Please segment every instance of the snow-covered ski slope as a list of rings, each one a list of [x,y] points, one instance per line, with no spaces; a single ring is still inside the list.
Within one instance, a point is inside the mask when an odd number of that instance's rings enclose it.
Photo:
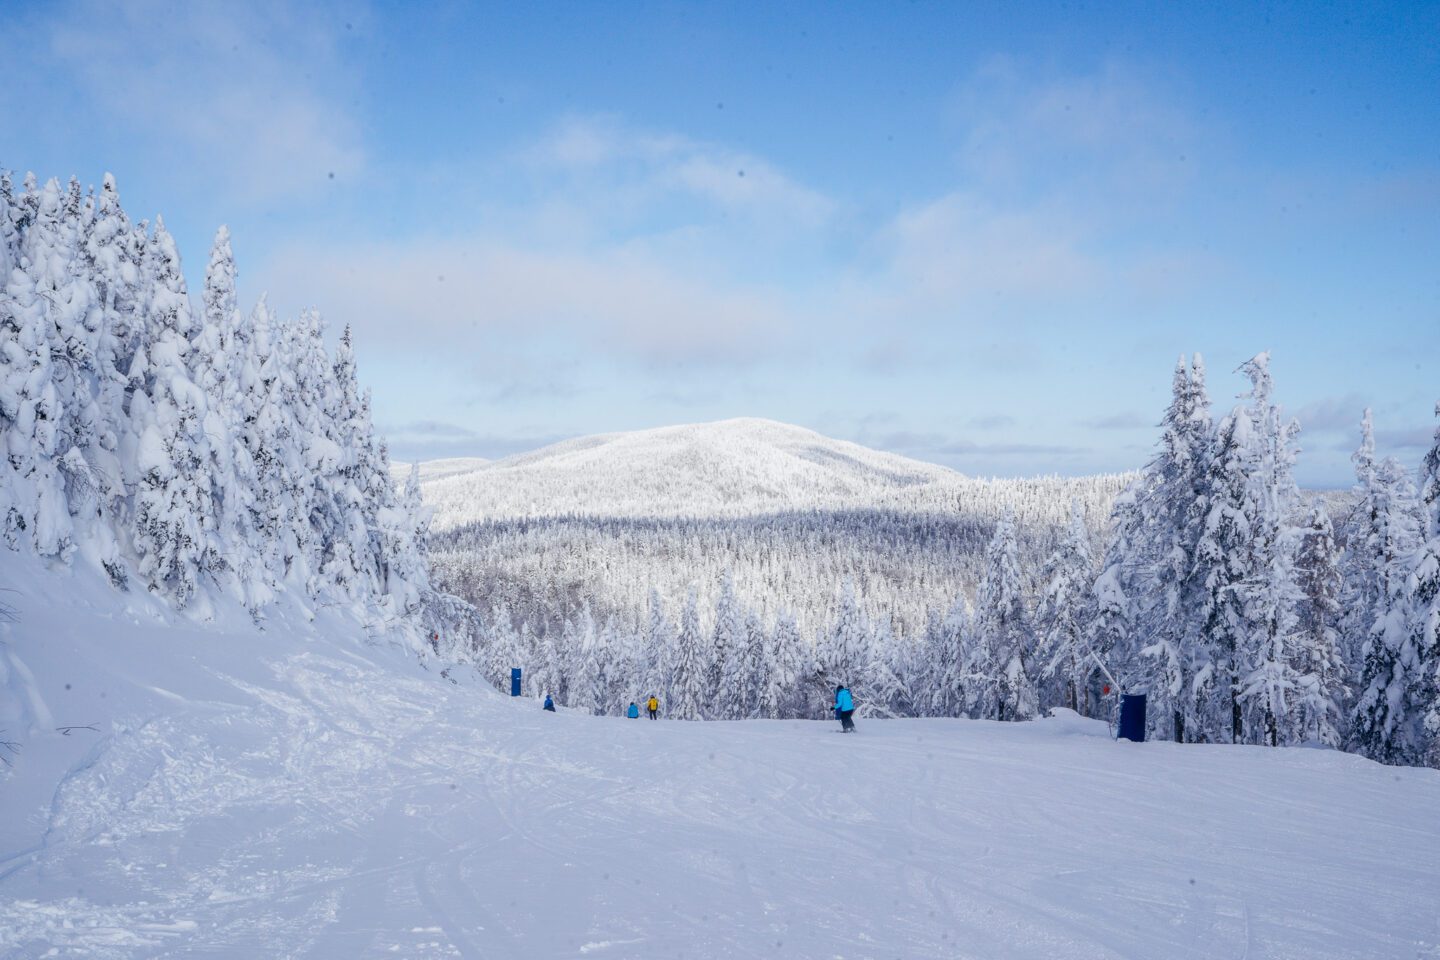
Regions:
[[[0,633],[0,727],[23,748],[0,782],[0,957],[813,958],[1212,958],[1437,957],[1440,949],[1440,771],[1390,768],[1329,751],[1112,743],[1103,725],[1070,716],[1014,726],[966,721],[865,721],[853,737],[824,722],[675,723],[543,714],[533,700],[510,701],[462,676],[456,685],[400,650],[344,633],[338,623],[272,623],[268,629],[163,624],[142,597],[124,601],[83,574],[43,574],[7,553],[5,575],[22,619]]]

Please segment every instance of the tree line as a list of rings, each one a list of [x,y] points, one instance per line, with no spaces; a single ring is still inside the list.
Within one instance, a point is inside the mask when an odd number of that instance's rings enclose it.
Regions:
[[[197,617],[211,615],[211,595],[229,595],[259,622],[282,592],[304,605],[342,605],[375,627],[420,631],[431,590],[426,553],[428,519],[415,478],[401,491],[390,480],[386,451],[371,422],[369,394],[358,383],[348,327],[332,357],[325,348],[323,321],[314,311],[282,323],[262,299],[247,316],[237,307],[235,264],[226,227],[216,234],[200,299],[192,304],[178,250],[162,219],[133,221],[123,210],[114,179],[107,175],[98,191],[27,176],[17,190],[9,172],[0,171],[0,531],[10,548],[28,547],[41,557],[69,564],[77,555],[103,569],[118,589],[145,589]]]
[[[1012,512],[993,522],[974,588],[902,622],[849,577],[840,578],[822,619],[803,630],[784,605],[770,613],[743,598],[732,573],[721,576],[714,600],[703,600],[699,581],[683,590],[678,610],[654,587],[642,609],[604,611],[576,583],[543,599],[520,593],[518,612],[500,595],[472,622],[474,655],[481,670],[505,687],[511,666],[528,667],[532,691],[596,713],[617,713],[631,700],[656,693],[673,715],[688,719],[822,716],[835,683],[851,685],[865,714],[893,716],[959,716],[1022,721],[1058,706],[1101,717],[1113,708],[1104,690],[1149,693],[1149,735],[1185,742],[1269,744],[1325,743],[1390,763],[1440,763],[1440,434],[1422,464],[1419,486],[1401,462],[1375,457],[1370,413],[1361,419],[1355,487],[1335,522],[1321,499],[1302,497],[1293,476],[1299,430],[1274,400],[1268,353],[1242,365],[1251,387],[1241,403],[1214,421],[1200,357],[1178,363],[1156,455],[1115,500],[1101,550],[1077,500],[1069,526],[1038,560],[1028,558]]]

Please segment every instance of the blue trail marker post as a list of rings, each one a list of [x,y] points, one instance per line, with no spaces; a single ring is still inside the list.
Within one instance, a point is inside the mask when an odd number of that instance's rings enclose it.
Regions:
[[[522,675],[522,669],[517,667],[511,669],[511,697],[517,697],[521,696]]]
[[[1117,738],[1138,742],[1145,742],[1147,695],[1143,694],[1122,694],[1120,717]]]

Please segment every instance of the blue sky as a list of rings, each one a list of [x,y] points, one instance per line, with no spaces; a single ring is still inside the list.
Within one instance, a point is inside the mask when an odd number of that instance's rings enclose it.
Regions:
[[[503,455],[571,435],[740,416],[765,416],[980,474],[1082,473],[1139,466],[1151,452],[1177,354],[1203,352],[1218,406],[1244,388],[1234,369],[1257,350],[1272,350],[1278,396],[1303,424],[1300,478],[1310,485],[1343,485],[1361,408],[1373,405],[1382,449],[1415,464],[1433,428],[1440,369],[1440,4],[1211,4],[341,4],[8,3],[0,43],[8,90],[0,114],[0,165],[93,183],[112,170],[131,215],[163,213],[198,281],[215,227],[231,225],[247,304],[264,291],[285,315],[310,305],[356,329],[358,358],[395,456]]]

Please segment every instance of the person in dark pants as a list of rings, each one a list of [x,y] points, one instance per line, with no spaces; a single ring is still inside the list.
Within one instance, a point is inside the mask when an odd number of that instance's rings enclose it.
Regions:
[[[840,720],[842,725],[842,732],[848,733],[854,731],[855,727],[852,718],[855,708],[850,691],[843,684],[836,687],[836,696],[834,708],[837,716]]]
[[[551,712],[557,712],[552,698],[549,694],[547,694],[544,701],[543,710]]]
[[[658,699],[653,694],[648,698],[647,705],[647,710],[649,718],[653,720],[658,718],[659,703]]]

